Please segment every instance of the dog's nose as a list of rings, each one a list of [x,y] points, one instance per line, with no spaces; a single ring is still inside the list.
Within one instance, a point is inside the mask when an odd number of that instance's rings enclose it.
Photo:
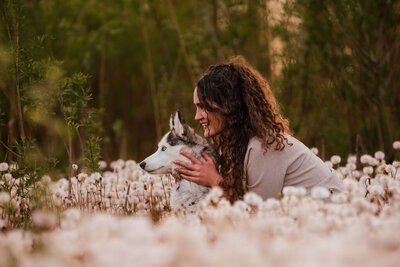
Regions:
[[[141,168],[144,169],[145,169],[146,163],[147,162],[141,162],[140,165]]]

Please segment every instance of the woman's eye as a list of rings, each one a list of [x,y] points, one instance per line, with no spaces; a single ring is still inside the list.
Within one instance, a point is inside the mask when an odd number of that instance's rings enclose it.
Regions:
[[[164,151],[168,148],[165,146],[164,146],[160,149],[163,151]]]

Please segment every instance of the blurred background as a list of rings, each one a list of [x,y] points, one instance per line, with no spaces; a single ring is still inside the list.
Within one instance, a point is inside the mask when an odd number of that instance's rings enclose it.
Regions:
[[[280,103],[283,114],[290,120],[292,131],[309,147],[318,147],[323,160],[334,154],[346,156],[350,153],[371,153],[382,149],[390,159],[395,155],[391,144],[400,137],[400,1],[380,0],[286,0],[245,1],[231,0],[178,1],[174,0],[71,0],[67,1],[47,0],[1,0],[0,38],[0,161],[17,161],[22,158],[37,164],[52,159],[54,168],[66,173],[71,163],[78,163],[90,170],[90,165],[100,159],[111,161],[119,158],[139,161],[154,151],[161,136],[169,127],[169,115],[179,108],[189,123],[196,128],[198,124],[194,120],[195,109],[192,100],[192,93],[197,80],[210,65],[228,60],[231,56],[242,55],[257,68],[269,82]]]

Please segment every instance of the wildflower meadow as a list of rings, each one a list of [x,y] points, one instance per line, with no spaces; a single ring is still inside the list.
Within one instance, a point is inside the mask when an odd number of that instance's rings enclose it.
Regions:
[[[400,266],[400,0],[269,0],[262,1],[246,0],[162,0],[67,0],[0,0],[0,267],[31,266],[354,266]],[[215,186],[200,203],[187,208],[171,209],[170,200],[177,186],[175,178],[170,175],[150,175],[140,168],[139,163],[154,152],[157,143],[170,128],[170,115],[179,110],[189,126],[210,127],[210,120],[199,120],[196,109],[205,107],[194,102],[196,84],[212,66],[239,56],[244,59],[265,79],[266,97],[273,94],[273,111],[265,120],[282,118],[286,122],[269,127],[267,134],[286,128],[336,173],[344,190],[335,194],[324,188],[285,187],[276,197],[264,200],[253,192],[247,192],[242,199],[233,203],[224,198],[224,190]],[[246,117],[242,115],[229,115],[233,122],[249,119],[256,126],[265,118]],[[267,104],[246,99],[255,107]],[[216,152],[222,153],[225,146],[216,146]],[[229,94],[225,101],[236,103]],[[248,88],[260,89],[256,82]],[[252,126],[250,137],[257,133]],[[240,85],[245,79],[235,79]]]
[[[348,156],[346,161],[335,155],[325,163],[335,170],[344,188],[342,193],[332,194],[324,187],[315,187],[309,192],[300,187],[285,187],[279,197],[263,201],[256,193],[248,192],[243,199],[232,204],[224,198],[222,190],[215,186],[194,210],[179,209],[172,211],[169,206],[169,195],[175,179],[170,175],[154,176],[143,172],[136,162],[119,160],[108,163],[100,160],[101,171],[90,174],[80,171],[79,165],[73,164],[74,176],[60,179],[54,183],[47,174],[34,184],[26,185],[28,177],[15,175],[19,167],[6,162],[0,163],[1,180],[0,207],[1,220],[0,251],[1,266],[167,266],[358,266],[397,266],[400,261],[400,161],[386,162],[384,152],[378,151],[374,155]],[[32,211],[29,226],[24,228],[17,227],[28,211]],[[399,154],[400,145],[398,141],[392,145]],[[39,202],[45,203],[40,208],[32,209]],[[313,153],[318,153],[317,148],[312,148]]]

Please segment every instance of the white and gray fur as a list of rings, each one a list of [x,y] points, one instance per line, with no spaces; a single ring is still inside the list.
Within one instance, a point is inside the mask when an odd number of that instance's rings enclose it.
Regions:
[[[195,132],[184,120],[179,111],[175,112],[177,113],[171,115],[170,122],[170,131],[164,135],[158,145],[158,150],[140,163],[140,167],[151,174],[166,174],[170,168],[175,178],[178,174],[174,168],[182,168],[182,167],[174,164],[173,161],[178,160],[191,163],[189,159],[179,153],[181,149],[192,154],[197,158],[204,162],[204,159],[200,153],[205,152],[213,159],[218,171],[219,167],[218,158],[217,154],[206,138],[199,136]],[[174,185],[171,191],[170,200],[171,209],[175,210],[181,207],[186,208],[193,208],[209,191],[211,187],[202,186],[184,179],[182,179]]]

